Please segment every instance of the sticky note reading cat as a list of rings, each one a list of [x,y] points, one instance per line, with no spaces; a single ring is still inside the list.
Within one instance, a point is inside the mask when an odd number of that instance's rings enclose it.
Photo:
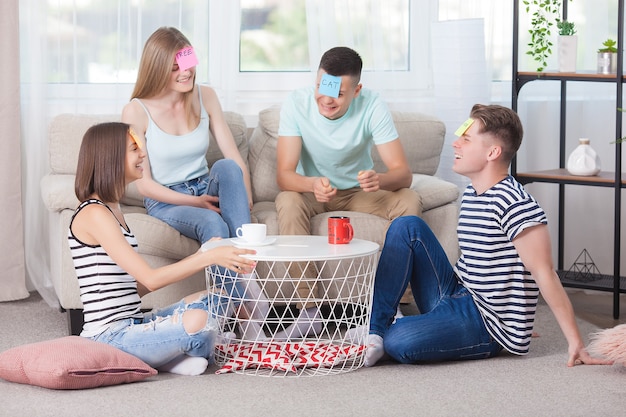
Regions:
[[[455,131],[455,135],[460,137],[461,136],[465,133],[474,122],[474,119],[470,118],[469,118]]]
[[[324,73],[321,78],[319,88],[319,94],[320,94],[336,98],[338,97],[341,85],[341,77],[331,75]]]
[[[183,71],[195,66],[198,64],[198,60],[194,50],[192,47],[187,47],[182,49],[177,52],[175,58],[180,70]]]

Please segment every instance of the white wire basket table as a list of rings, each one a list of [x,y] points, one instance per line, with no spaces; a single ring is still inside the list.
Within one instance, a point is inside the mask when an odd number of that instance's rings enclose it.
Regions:
[[[220,368],[217,373],[231,372],[251,375],[292,377],[326,375],[348,372],[360,368],[363,364],[366,346],[365,341],[369,327],[374,277],[377,263],[379,244],[355,238],[348,244],[330,245],[326,236],[269,236],[263,246],[249,246],[236,239],[228,239],[206,242],[202,250],[223,245],[234,245],[254,249],[257,253],[248,257],[257,261],[253,274],[242,274],[217,266],[207,267],[206,274],[210,313],[217,319],[221,333],[215,347],[215,361]],[[285,330],[297,320],[298,310],[304,306],[317,308],[320,313],[308,322],[309,328],[302,334],[285,335]]]

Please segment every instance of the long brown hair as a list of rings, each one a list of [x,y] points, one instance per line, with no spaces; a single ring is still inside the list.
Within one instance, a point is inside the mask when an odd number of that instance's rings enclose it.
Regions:
[[[153,97],[165,89],[168,85],[176,53],[183,48],[191,46],[190,42],[184,34],[177,29],[172,27],[161,27],[154,32],[147,40],[144,46],[139,66],[137,78],[131,98],[149,98]],[[191,113],[192,103],[192,93],[198,93],[195,88],[186,94],[184,99],[186,112],[188,116],[188,123],[191,128],[199,122],[199,114],[195,115]],[[195,72],[194,71],[193,81],[195,85]]]
[[[87,200],[91,195],[96,194],[105,202],[118,202],[125,192],[125,171],[127,140],[130,126],[126,123],[116,122],[108,122],[91,126],[84,134],[79,152],[75,181],[75,193],[80,202]]]

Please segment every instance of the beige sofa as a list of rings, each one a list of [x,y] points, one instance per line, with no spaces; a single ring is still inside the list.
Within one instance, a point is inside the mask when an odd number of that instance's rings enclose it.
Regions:
[[[41,180],[42,198],[49,211],[49,236],[52,280],[61,307],[69,312],[69,331],[74,334],[79,333],[82,325],[82,308],[77,281],[67,242],[67,231],[71,216],[78,202],[74,194],[74,177],[81,138],[88,127],[99,122],[119,120],[119,115],[73,115],[65,114],[54,117],[49,128],[49,155],[51,172]],[[441,241],[450,259],[455,261],[458,251],[455,230],[456,226],[458,189],[455,185],[433,176],[438,166],[445,133],[443,122],[423,114],[394,112],[393,117],[414,173],[413,188],[420,194],[423,202],[423,217]],[[279,191],[275,179],[275,159],[279,109],[274,107],[260,112],[258,125],[252,130],[247,127],[242,116],[233,112],[226,112],[225,116],[242,155],[249,164],[252,180],[254,206],[252,212],[253,220],[267,224],[268,235],[278,234],[277,217],[273,201]],[[138,239],[139,251],[153,267],[160,266],[174,262],[200,249],[197,242],[181,235],[168,225],[146,214],[140,195],[131,183],[121,204],[129,226]],[[167,305],[190,293],[206,288],[204,273],[199,273],[186,280],[146,295],[142,300],[145,309]],[[362,213],[349,213],[355,230],[355,237],[374,241],[382,245],[388,224],[385,219]],[[331,213],[312,218],[313,234],[326,235],[326,219]],[[223,156],[213,142],[206,157],[210,164]],[[374,153],[376,170],[384,169],[379,157]]]

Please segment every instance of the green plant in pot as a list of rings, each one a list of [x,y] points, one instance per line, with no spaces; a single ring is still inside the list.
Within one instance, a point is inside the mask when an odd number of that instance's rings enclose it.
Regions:
[[[599,53],[617,53],[618,51],[616,47],[617,43],[616,41],[609,38],[604,42],[602,43],[603,47],[599,49],[598,50]]]
[[[575,23],[570,21],[557,19],[557,23],[558,33],[561,36],[572,36],[576,34],[576,32]]]
[[[538,63],[537,72],[542,72],[547,65],[547,60],[552,53],[552,48],[551,31],[555,22],[559,19],[559,15],[562,3],[561,0],[522,0],[526,8],[526,12],[531,15],[529,34],[531,35],[531,39],[528,45],[529,49],[526,53],[529,55]]]
[[[598,49],[597,62],[597,72],[601,74],[612,74],[617,72],[617,54],[618,50],[616,46],[617,42],[610,38],[603,42],[603,47]]]
[[[577,43],[578,37],[575,35],[576,33],[575,23],[570,21],[557,19],[558,37],[558,56],[559,72],[576,72],[577,48]]]

